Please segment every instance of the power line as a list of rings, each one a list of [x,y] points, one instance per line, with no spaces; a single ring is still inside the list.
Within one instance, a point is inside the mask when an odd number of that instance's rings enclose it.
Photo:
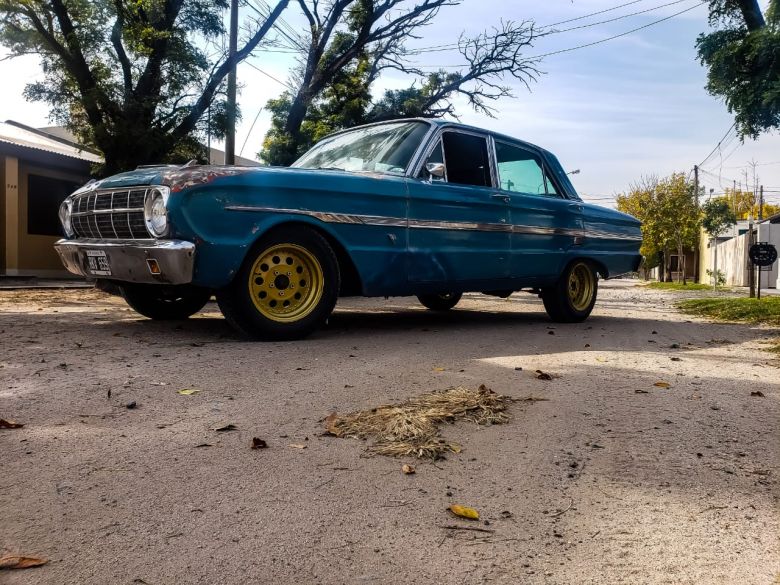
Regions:
[[[702,161],[698,166],[700,167],[704,165],[709,159],[720,147],[724,141],[731,132],[736,127],[736,120],[729,128],[721,139],[712,150]]]
[[[700,0],[690,7],[671,15],[641,26],[607,38],[569,48],[533,56],[528,58],[530,60],[537,60],[546,57],[556,55],[590,47],[623,37],[633,33],[656,25],[671,19],[682,14],[690,11],[705,3]],[[416,67],[427,68],[461,68],[465,66],[461,64],[459,65],[416,65]]]
[[[249,61],[245,59],[243,62],[262,74],[267,77],[278,83],[293,92],[297,90],[290,84],[286,83],[282,81],[270,74],[261,69]]]

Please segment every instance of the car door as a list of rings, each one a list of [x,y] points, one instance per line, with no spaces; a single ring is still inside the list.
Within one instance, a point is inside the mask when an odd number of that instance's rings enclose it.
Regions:
[[[490,143],[487,136],[476,132],[446,129],[436,140],[423,160],[420,176],[409,180],[408,236],[409,282],[476,283],[490,283],[509,276],[509,259],[510,243],[509,206],[507,197],[496,193]],[[426,165],[444,165],[444,176],[435,176],[426,170]]]
[[[547,280],[558,275],[567,261],[571,248],[582,240],[582,202],[565,198],[560,187],[552,180],[540,153],[534,149],[497,139],[495,143],[495,157],[500,193],[508,195],[510,203],[511,239],[510,270],[512,277],[527,282],[538,280]]]

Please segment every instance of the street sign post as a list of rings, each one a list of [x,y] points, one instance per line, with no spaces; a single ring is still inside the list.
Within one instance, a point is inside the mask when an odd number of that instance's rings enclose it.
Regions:
[[[749,251],[749,256],[751,263],[751,274],[753,265],[758,268],[758,283],[757,298],[760,299],[761,277],[761,271],[765,269],[771,269],[771,267],[777,260],[778,255],[775,246],[767,242],[760,242],[750,246]]]

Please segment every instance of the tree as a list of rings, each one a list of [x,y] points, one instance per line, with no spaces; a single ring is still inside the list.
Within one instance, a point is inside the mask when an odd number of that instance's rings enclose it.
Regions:
[[[738,220],[747,220],[751,214],[754,219],[759,218],[759,204],[756,195],[753,191],[744,191],[741,189],[732,189],[726,188],[722,196],[715,199],[726,201],[729,206]],[[766,218],[780,212],[780,206],[764,202],[761,215]]]
[[[324,134],[358,123],[408,116],[441,116],[455,112],[451,100],[456,95],[463,95],[476,110],[489,114],[492,110],[487,102],[511,94],[510,89],[499,82],[505,76],[512,76],[526,84],[537,76],[536,60],[521,57],[521,50],[530,45],[536,35],[532,23],[505,22],[497,29],[470,39],[461,36],[457,46],[467,65],[461,71],[426,73],[408,63],[411,52],[403,46],[407,40],[420,38],[420,30],[434,19],[442,8],[459,4],[463,0],[418,0],[409,8],[407,0],[330,0],[324,7],[316,0],[298,0],[298,4],[309,24],[308,36],[304,40],[292,39],[295,49],[301,51],[301,65],[294,83],[295,88],[267,105],[272,112],[272,125],[263,144],[262,158],[271,164],[284,165],[290,164]],[[387,69],[395,69],[415,77],[419,82],[400,92],[387,92],[376,104],[372,104],[370,88],[381,72]]]
[[[702,227],[711,237],[716,237],[722,233],[727,228],[736,223],[736,216],[732,207],[725,198],[715,198],[705,202],[702,206]]]
[[[685,251],[694,249],[697,244],[700,224],[700,212],[696,204],[693,184],[681,173],[675,173],[668,177],[658,180],[654,178],[644,179],[638,184],[631,187],[629,193],[617,197],[617,209],[630,213],[642,221],[643,242],[640,251],[648,261],[648,268],[658,266],[660,256],[663,263],[662,280],[671,280],[671,251],[676,250],[678,258],[678,274],[684,284],[687,282],[685,266]]]
[[[222,101],[215,104],[209,121],[203,122],[204,114],[221,92],[225,77],[234,65],[248,56],[267,35],[290,0],[280,0],[263,21],[253,22],[247,38],[233,58],[220,49],[216,59],[203,48],[224,32],[221,11],[227,7],[227,0],[0,0],[0,42],[9,48],[12,55],[35,53],[41,56],[45,80],[26,86],[26,99],[48,102],[52,107],[52,118],[72,130],[84,143],[95,147],[103,154],[105,162],[100,172],[110,174],[146,163],[186,160],[204,151],[197,138],[208,130],[218,134],[223,131],[227,105]]]
[[[734,113],[737,132],[743,138],[747,137],[756,138],[760,133],[780,128],[780,49],[780,0],[771,0],[765,13],[761,11],[757,0],[709,0],[709,23],[717,30],[699,36],[696,43],[700,62],[708,68],[707,90],[714,96],[724,98],[729,112]]]

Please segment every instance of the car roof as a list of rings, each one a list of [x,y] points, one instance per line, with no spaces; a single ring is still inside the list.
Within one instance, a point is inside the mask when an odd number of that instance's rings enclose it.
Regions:
[[[359,128],[389,123],[416,122],[423,122],[439,128],[452,128],[459,129],[487,134],[497,139],[513,142],[532,148],[547,154],[552,154],[542,147],[515,137],[475,126],[468,125],[439,118],[428,118],[419,117],[415,118],[404,118],[385,120],[353,127],[338,131],[329,136],[333,136]]]

